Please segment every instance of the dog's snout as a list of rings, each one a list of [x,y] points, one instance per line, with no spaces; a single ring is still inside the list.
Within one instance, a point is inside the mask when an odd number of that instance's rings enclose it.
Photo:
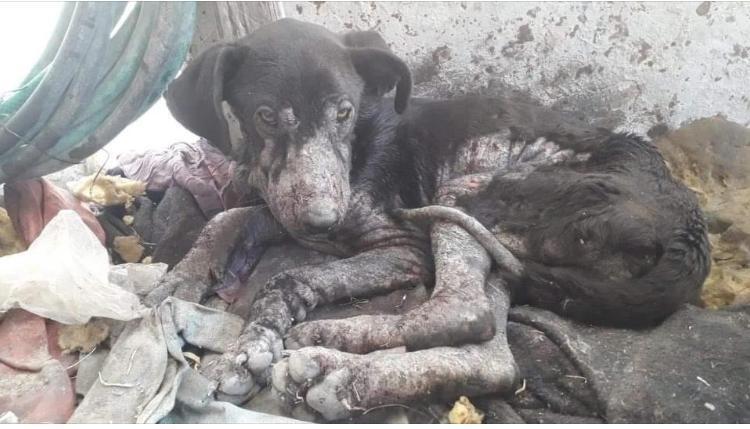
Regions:
[[[335,205],[330,202],[313,202],[303,216],[303,222],[306,229],[312,233],[321,233],[326,232],[338,223],[339,219],[338,211]]]

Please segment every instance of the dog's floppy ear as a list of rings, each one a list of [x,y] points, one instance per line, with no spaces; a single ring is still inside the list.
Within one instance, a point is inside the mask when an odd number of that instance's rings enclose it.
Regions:
[[[228,125],[223,113],[222,104],[224,100],[224,85],[236,68],[239,58],[239,47],[231,44],[218,44],[209,48],[193,59],[185,68],[178,78],[169,85],[165,95],[167,105],[173,116],[184,126],[192,132],[207,139],[227,156],[231,155],[232,149]]]
[[[340,37],[345,46],[352,48],[377,48],[390,51],[389,47],[383,38],[376,31],[353,31],[344,33]]]
[[[357,72],[365,82],[365,91],[370,94],[381,96],[396,87],[395,104],[395,111],[400,114],[405,110],[410,96],[412,83],[411,74],[406,64],[399,58],[389,51],[377,48],[350,48],[349,51],[352,62]]]
[[[367,93],[382,96],[397,86],[395,101],[395,109],[397,113],[401,113],[406,109],[411,90],[412,81],[410,71],[404,62],[392,53],[384,39],[375,31],[352,31],[340,35],[341,42],[349,48],[353,64],[359,75],[365,80]]]

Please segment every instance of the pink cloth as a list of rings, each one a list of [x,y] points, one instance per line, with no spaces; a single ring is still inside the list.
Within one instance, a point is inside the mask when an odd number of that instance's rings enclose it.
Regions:
[[[178,185],[191,193],[205,215],[209,217],[216,213],[236,206],[238,199],[230,183],[236,163],[230,160],[205,140],[202,139],[194,143],[175,143],[165,150],[153,150],[138,154],[134,153],[120,154],[117,159],[120,167],[127,178],[147,182],[147,191],[164,191],[173,185]]]
[[[39,235],[48,222],[56,216],[59,211],[69,209],[75,211],[103,244],[105,243],[105,233],[96,217],[88,207],[67,190],[58,187],[44,178],[34,178],[5,184],[5,207],[17,232],[21,234],[28,247]]]
[[[78,354],[62,355],[57,343],[58,324],[40,317],[21,309],[14,309],[7,312],[0,325],[0,382],[5,387],[0,392],[0,411],[12,411],[19,419],[20,423],[65,423],[73,413],[75,406],[75,393],[66,368],[73,366]]]

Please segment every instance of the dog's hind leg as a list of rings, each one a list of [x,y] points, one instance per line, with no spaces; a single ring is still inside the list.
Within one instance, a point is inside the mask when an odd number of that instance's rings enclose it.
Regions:
[[[401,328],[406,346],[410,349],[419,349],[439,346],[456,345],[487,340],[493,337],[495,332],[494,318],[484,290],[487,275],[490,268],[490,260],[484,248],[471,237],[461,226],[446,222],[437,222],[432,227],[431,235],[436,275],[434,292],[429,300],[404,316]]]
[[[497,331],[488,341],[456,347],[438,347],[411,352],[378,352],[366,355],[357,355],[321,347],[307,347],[294,352],[273,368],[273,388],[283,394],[292,404],[312,408],[329,420],[338,420],[373,408],[404,405],[414,401],[433,400],[453,400],[460,395],[477,395],[499,392],[510,392],[519,381],[519,372],[507,343],[505,330],[510,298],[502,280],[497,277],[488,281],[488,307]],[[301,398],[307,404],[299,404]]]

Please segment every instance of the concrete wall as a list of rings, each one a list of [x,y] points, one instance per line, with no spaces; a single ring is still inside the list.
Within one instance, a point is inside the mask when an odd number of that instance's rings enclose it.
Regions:
[[[414,74],[418,95],[447,96],[499,86],[508,86],[528,92],[546,104],[567,107],[591,119],[624,129],[644,133],[659,122],[674,128],[689,120],[718,114],[745,125],[750,125],[750,3],[681,2],[677,3],[553,3],[517,2],[511,3],[437,2],[302,2],[284,4],[286,16],[322,24],[332,30],[372,29],[381,33],[395,52],[409,63]]]

